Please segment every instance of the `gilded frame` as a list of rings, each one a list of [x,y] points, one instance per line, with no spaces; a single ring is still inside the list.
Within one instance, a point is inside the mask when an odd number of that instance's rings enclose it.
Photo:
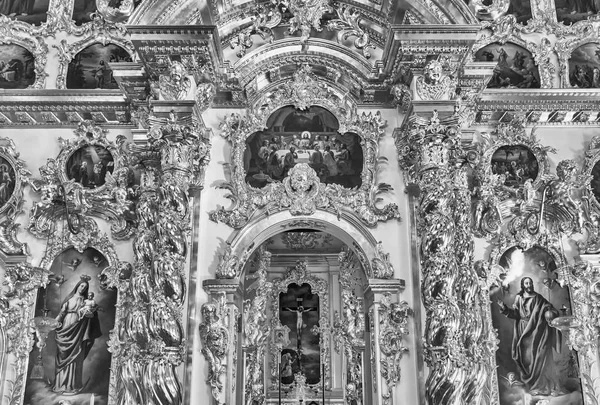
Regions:
[[[41,32],[37,33],[33,30],[23,26],[34,27],[29,24],[10,19],[6,16],[0,15],[0,45],[16,45],[24,48],[31,53],[34,58],[35,82],[28,87],[30,89],[44,89],[47,75],[46,68],[48,51],[48,47],[43,38]]]
[[[58,198],[65,201],[71,214],[84,215],[90,214],[110,220],[112,235],[117,239],[126,239],[130,237],[135,229],[134,219],[130,216],[124,216],[132,210],[127,187],[130,170],[128,157],[123,150],[126,137],[119,135],[114,142],[107,139],[108,130],[102,128],[90,121],[81,121],[74,131],[76,139],[67,139],[59,138],[61,150],[55,159],[49,158],[46,164],[39,169],[43,180],[37,180],[35,189],[42,194],[42,200],[34,204],[30,217],[29,231],[39,238],[44,238],[48,235],[52,222],[63,215],[65,210],[64,206],[56,208],[53,199]],[[114,166],[111,176],[106,175],[104,184],[94,189],[89,189],[72,179],[68,178],[67,165],[71,156],[79,150],[89,146],[99,146],[107,149],[113,158]],[[59,194],[60,187],[64,187],[64,196]]]
[[[526,239],[513,235],[496,239],[491,251],[488,262],[488,273],[485,283],[488,288],[501,282],[501,276],[507,273],[499,263],[502,256],[510,249],[516,247],[525,251],[533,247],[538,247],[544,250],[556,261],[558,277],[557,282],[562,286],[567,286],[571,298],[572,312],[575,317],[580,316],[581,304],[577,299],[577,289],[571,289],[574,284],[572,273],[572,267],[568,263],[561,244],[560,238],[548,232],[540,232],[534,237]],[[584,404],[588,404],[587,398],[597,398],[596,388],[590,375],[582,371],[580,366],[582,393]],[[588,353],[583,354],[574,346],[572,341],[567,336],[569,347],[577,351],[578,356],[585,356],[584,362],[585,366],[595,364],[595,358]],[[499,390],[496,371],[491,380],[493,380],[492,400],[491,405],[499,405]],[[497,335],[494,330],[493,334],[494,354],[491,359],[492,369],[496,370]],[[493,330],[491,312],[489,308],[486,312],[487,320],[491,330]]]
[[[600,37],[591,30],[592,34],[584,35],[581,37],[571,38],[573,37],[560,38],[555,45],[559,63],[560,84],[562,88],[578,89],[580,87],[573,86],[570,81],[570,61],[573,51],[587,44],[595,44],[600,47]],[[585,23],[590,24],[586,21],[581,21],[575,24]],[[588,26],[581,24],[582,28]],[[593,90],[593,88],[589,88],[586,90]]]
[[[119,260],[113,244],[105,233],[100,232],[97,225],[93,220],[87,219],[81,232],[77,235],[70,233],[66,227],[53,229],[45,254],[39,266],[23,265],[8,269],[6,274],[8,288],[3,289],[0,301],[8,310],[0,313],[0,326],[8,325],[7,330],[1,331],[7,335],[7,367],[13,367],[13,378],[9,381],[9,372],[4,373],[0,382],[10,404],[23,402],[25,393],[29,356],[33,348],[35,327],[33,320],[38,289],[46,286],[57,279],[50,271],[54,259],[67,250],[73,248],[82,253],[86,248],[94,248],[106,258],[108,265],[102,272],[101,282],[106,288],[117,289],[117,298],[115,324],[109,335],[108,345],[112,354],[108,401],[109,405],[117,404],[117,374],[122,348],[117,333],[124,315],[123,301],[128,282],[121,279],[122,269],[131,265]],[[27,278],[27,284],[22,281]]]
[[[112,30],[120,32],[123,34],[126,32],[124,23],[134,11],[134,4],[133,0],[127,0],[123,1],[119,9],[116,9],[108,6],[110,0],[96,0],[97,10],[92,16],[92,21],[83,24],[78,26],[73,18],[74,6],[75,0],[55,0],[63,11],[60,16],[60,21],[59,26],[68,33],[78,36],[94,36],[103,31]]]
[[[380,208],[376,205],[381,198],[376,195],[392,190],[390,185],[383,183],[376,183],[378,165],[387,160],[379,155],[379,140],[385,133],[384,128],[386,124],[379,112],[359,115],[356,111],[356,103],[335,86],[317,78],[308,65],[302,65],[294,75],[293,80],[281,82],[268,88],[267,92],[257,99],[253,108],[247,111],[244,117],[237,114],[225,117],[220,126],[222,136],[232,143],[231,167],[232,171],[231,181],[222,183],[217,187],[231,191],[227,197],[234,201],[234,206],[228,210],[222,207],[210,213],[210,219],[216,222],[223,222],[236,229],[241,228],[259,213],[272,213],[289,209],[293,215],[312,215],[318,209],[334,212],[340,217],[344,213],[352,215],[371,227],[377,226],[377,222],[400,218],[397,204],[390,203]],[[352,132],[360,136],[364,160],[361,186],[356,189],[347,189],[338,185],[320,183],[314,171],[310,168],[302,173],[303,168],[298,169],[298,177],[312,182],[313,186],[309,194],[298,190],[294,184],[294,174],[290,174],[282,183],[272,183],[261,190],[246,184],[243,158],[247,138],[252,134],[266,128],[267,121],[271,114],[284,106],[293,106],[302,111],[311,106],[317,106],[327,109],[337,118],[340,125],[338,133]]]
[[[135,49],[131,41],[125,38],[127,33],[124,26],[119,29],[114,31],[108,30],[104,30],[96,32],[92,35],[74,43],[69,44],[67,40],[63,39],[59,46],[53,45],[58,51],[59,63],[59,72],[57,77],[56,86],[57,89],[66,89],[67,83],[68,66],[74,57],[80,52],[86,48],[97,43],[105,46],[109,44],[113,44],[119,46],[127,51],[133,59],[135,56]],[[116,90],[108,90],[113,92]]]
[[[289,285],[293,283],[300,285],[305,283],[310,285],[312,293],[319,295],[320,310],[318,332],[320,335],[320,352],[321,361],[325,366],[324,375],[321,369],[321,381],[313,386],[307,384],[307,386],[315,388],[320,388],[324,381],[325,389],[331,388],[331,355],[330,334],[328,331],[330,327],[329,318],[329,299],[328,282],[311,274],[307,268],[307,261],[298,261],[295,266],[288,267],[284,278],[277,278],[273,280],[273,287],[271,291],[271,309],[273,316],[270,322],[272,331],[282,331],[284,328],[279,319],[279,294],[287,292]],[[271,380],[270,389],[277,389],[278,377],[277,367],[278,363],[279,350],[278,345],[271,341],[270,348],[271,353],[269,369],[270,379]]]
[[[482,150],[482,156],[476,170],[479,183],[496,184],[496,190],[502,200],[510,199],[512,195],[516,195],[522,192],[524,185],[511,189],[512,191],[507,190],[503,184],[492,181],[495,175],[492,170],[492,158],[495,152],[499,149],[506,146],[522,146],[528,149],[535,157],[538,165],[538,173],[532,184],[533,189],[539,189],[549,176],[549,168],[548,153],[556,153],[555,149],[551,147],[545,147],[538,140],[536,134],[537,128],[532,128],[529,132],[525,127],[523,121],[517,118],[509,123],[500,123],[490,137],[486,136],[481,146]]]
[[[0,250],[6,255],[24,255],[27,251],[27,245],[18,241],[16,237],[16,232],[19,226],[16,222],[16,217],[23,212],[22,207],[24,201],[23,194],[24,188],[30,181],[29,177],[31,174],[25,167],[25,163],[20,157],[13,140],[9,138],[0,137],[0,157],[6,160],[11,167],[15,175],[15,183],[13,191],[11,195],[0,209]]]

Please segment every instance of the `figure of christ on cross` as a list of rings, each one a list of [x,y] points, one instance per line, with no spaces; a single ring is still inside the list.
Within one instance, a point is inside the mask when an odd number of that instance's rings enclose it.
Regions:
[[[298,307],[284,307],[283,310],[297,313],[296,314],[296,328],[297,346],[297,350],[299,356],[302,348],[302,335],[303,329],[306,324],[304,323],[303,314],[306,312],[315,311],[319,309],[316,307],[304,307],[302,304],[302,298],[296,300],[298,301]]]

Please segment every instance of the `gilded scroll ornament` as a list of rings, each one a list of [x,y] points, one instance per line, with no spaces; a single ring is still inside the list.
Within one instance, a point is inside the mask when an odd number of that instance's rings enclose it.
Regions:
[[[27,245],[19,241],[16,236],[19,225],[16,221],[17,216],[22,213],[23,199],[23,190],[26,184],[30,181],[29,177],[31,173],[25,168],[25,164],[15,146],[14,141],[8,138],[0,138],[0,250],[6,255],[24,255],[27,251]]]
[[[129,167],[127,155],[123,149],[126,137],[118,136],[115,142],[107,140],[108,131],[97,126],[90,121],[82,121],[75,130],[75,139],[59,138],[60,152],[56,158],[49,158],[46,164],[39,169],[43,179],[33,181],[34,190],[41,194],[41,201],[35,203],[30,215],[28,230],[39,238],[47,237],[52,221],[66,214],[75,226],[78,218],[87,215],[96,216],[109,220],[114,237],[118,239],[126,239],[131,236],[135,225],[132,200],[133,192],[131,179],[132,173]],[[64,206],[56,208],[54,200],[61,200]]]
[[[217,405],[221,405],[220,396],[223,388],[223,384],[220,379],[224,372],[225,367],[224,362],[228,347],[230,337],[225,323],[225,295],[224,293],[217,299],[213,299],[213,302],[203,304],[201,311],[203,322],[199,325],[202,344],[202,352],[209,366],[209,370],[207,382],[211,387],[213,397],[216,401]]]
[[[339,18],[328,21],[327,25],[327,29],[331,31],[336,30],[340,31],[339,35],[341,36],[342,40],[347,40],[348,38],[355,37],[354,44],[355,48],[361,50],[364,57],[368,59],[371,57],[369,49],[375,49],[375,46],[371,42],[369,34],[360,25],[361,13],[357,10],[355,10],[350,7],[339,6],[336,10],[338,17]]]
[[[226,197],[234,201],[233,208],[228,210],[222,207],[210,213],[211,220],[225,223],[234,228],[238,229],[242,227],[255,215],[266,210],[272,212],[288,210],[294,215],[306,215],[312,213],[317,209],[334,212],[338,215],[349,214],[356,216],[369,226],[375,226],[378,222],[399,218],[398,205],[391,203],[381,207],[375,204],[381,199],[380,194],[393,190],[389,184],[376,182],[377,167],[387,159],[379,156],[379,140],[385,133],[384,128],[386,124],[379,112],[356,114],[355,107],[350,100],[339,97],[336,91],[324,82],[317,79],[308,66],[304,64],[296,73],[293,80],[282,84],[273,91],[257,101],[255,110],[243,116],[235,114],[225,117],[220,126],[223,136],[233,144],[231,181],[223,183],[217,187],[231,191]],[[283,182],[272,182],[260,189],[251,186],[246,182],[243,158],[246,147],[246,139],[254,133],[264,129],[271,114],[278,109],[291,103],[300,110],[306,109],[312,105],[320,105],[335,114],[340,122],[338,133],[354,133],[360,137],[363,149],[364,163],[361,175],[361,186],[350,189],[334,183],[326,184],[321,182],[313,169],[304,163],[297,164]]]
[[[301,34],[300,39],[301,44],[305,44],[308,40],[310,36],[310,32],[314,29],[318,32],[322,31],[321,20],[324,14],[329,13],[333,11],[329,0],[276,0],[276,5],[288,10],[294,15],[289,21],[288,33],[293,34],[300,30]]]

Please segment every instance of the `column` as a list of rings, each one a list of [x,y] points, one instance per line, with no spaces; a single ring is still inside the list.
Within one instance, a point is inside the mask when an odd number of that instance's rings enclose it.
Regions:
[[[400,163],[406,173],[410,191],[418,201],[416,210],[417,224],[417,234],[420,243],[421,291],[425,313],[424,344],[425,360],[429,368],[425,389],[427,405],[482,404],[491,389],[490,380],[493,370],[490,365],[493,354],[489,340],[491,335],[486,315],[488,300],[481,288],[473,264],[473,239],[471,231],[471,199],[465,171],[462,167],[463,157],[457,116],[441,119],[434,110],[430,119],[415,115],[410,117],[405,130],[398,141],[401,152]]]
[[[136,404],[177,405],[182,403],[182,387],[178,370],[186,353],[186,344],[182,313],[186,295],[186,277],[185,266],[189,249],[188,244],[190,229],[190,206],[188,198],[188,188],[201,169],[199,163],[202,159],[203,143],[192,120],[193,102],[152,102],[155,116],[149,118],[151,126],[147,134],[146,141],[131,148],[142,170],[137,207],[138,228],[133,242],[135,258],[128,299],[124,305],[128,306],[127,315],[118,334],[120,341],[126,343],[129,348],[122,361],[118,383],[118,403],[123,405]]]
[[[369,279],[365,294],[366,301],[369,306],[368,314],[369,318],[369,339],[368,346],[370,354],[370,359],[364,359],[365,362],[370,361],[371,374],[372,378],[371,385],[371,396],[373,405],[393,405],[393,391],[401,376],[400,362],[404,353],[408,350],[402,343],[403,338],[408,332],[406,325],[411,312],[406,302],[399,302],[399,294],[404,288],[404,281],[396,279],[383,280],[379,279]]]

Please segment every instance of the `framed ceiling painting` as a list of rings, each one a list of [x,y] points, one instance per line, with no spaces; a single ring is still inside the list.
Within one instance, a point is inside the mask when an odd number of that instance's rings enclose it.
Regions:
[[[318,209],[331,211],[339,215],[354,215],[371,227],[380,222],[399,217],[398,207],[392,203],[381,206],[377,204],[381,199],[378,195],[391,190],[388,184],[376,182],[378,165],[387,160],[379,155],[379,140],[384,134],[385,122],[379,113],[357,114],[354,102],[332,85],[316,76],[308,65],[303,65],[295,73],[292,80],[280,82],[259,99],[245,117],[234,114],[224,118],[220,126],[224,137],[232,143],[231,166],[232,172],[231,181],[218,186],[230,191],[234,206],[228,210],[220,208],[209,215],[213,221],[226,223],[234,228],[241,228],[255,215],[264,212],[290,211],[292,215],[310,215]]]
[[[3,381],[5,393],[11,403],[43,404],[74,403],[87,403],[116,404],[117,386],[116,381],[121,353],[118,340],[114,334],[119,328],[119,321],[124,318],[122,303],[122,291],[127,284],[128,264],[118,260],[112,244],[106,235],[101,234],[93,221],[87,220],[81,233],[76,235],[70,233],[66,227],[54,229],[40,267],[28,267],[29,277],[38,281],[37,285],[20,285],[19,290],[3,294],[9,306],[16,306],[15,295],[20,295],[21,301],[19,310],[4,315],[9,326],[16,321],[29,326],[19,329],[8,330],[9,341],[8,370]],[[18,277],[23,275],[11,270],[8,274],[9,285],[18,285]]]

